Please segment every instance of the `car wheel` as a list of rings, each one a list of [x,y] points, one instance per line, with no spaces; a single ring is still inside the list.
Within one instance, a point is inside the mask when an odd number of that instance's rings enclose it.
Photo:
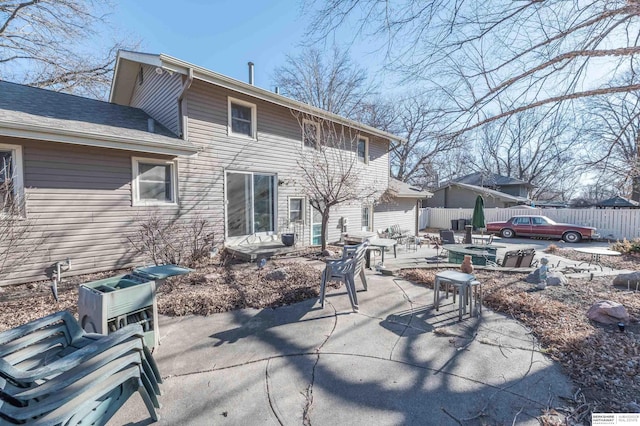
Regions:
[[[568,243],[576,243],[581,241],[582,237],[580,233],[576,232],[568,232],[563,235],[563,240]]]
[[[505,238],[512,238],[515,236],[515,232],[511,229],[507,228],[501,231],[501,236]]]

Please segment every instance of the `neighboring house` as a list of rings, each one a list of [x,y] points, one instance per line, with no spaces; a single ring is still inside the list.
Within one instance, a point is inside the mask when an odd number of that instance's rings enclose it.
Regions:
[[[419,228],[419,214],[422,200],[430,197],[434,194],[393,178],[390,178],[389,187],[384,203],[377,204],[374,208],[374,219],[373,230],[386,229],[394,225],[399,225],[402,230],[409,230],[413,235],[417,235]]]
[[[422,206],[431,207],[454,208],[474,208],[476,199],[478,195],[482,195],[484,199],[484,204],[485,208],[490,208],[497,207],[504,208],[531,203],[527,198],[515,196],[487,188],[458,182],[449,182],[449,183],[433,191],[433,196],[425,201]]]
[[[596,208],[614,208],[612,209],[628,208],[635,209],[640,208],[640,203],[620,196],[616,196],[611,198],[597,202],[596,204]]]
[[[305,135],[320,122],[330,122],[355,138],[353,151],[345,153],[356,159],[369,188],[376,188],[382,193],[389,189],[389,144],[401,138],[165,55],[119,52],[117,60],[109,103],[7,83],[0,84],[0,156],[11,157],[17,178],[15,190],[27,196],[26,213],[49,237],[43,250],[12,275],[0,279],[2,284],[48,279],[47,272],[55,262],[71,258],[71,275],[129,266],[140,261],[126,242],[136,220],[156,213],[167,217],[187,219],[199,215],[212,222],[218,240],[228,244],[250,243],[275,239],[283,225],[295,221],[302,229],[302,243],[319,244],[319,219],[296,181],[300,176],[295,157],[314,149]],[[328,241],[339,241],[341,234],[341,218],[347,218],[349,223],[377,226],[376,213],[381,205],[353,203],[332,208]],[[404,193],[400,191],[384,212],[396,211],[404,216],[413,216]],[[309,119],[300,124],[299,112]]]
[[[516,178],[509,177],[491,173],[476,172],[462,177],[451,180],[454,182],[466,184],[490,189],[517,197],[526,199],[530,199],[530,192],[534,187],[534,185]]]

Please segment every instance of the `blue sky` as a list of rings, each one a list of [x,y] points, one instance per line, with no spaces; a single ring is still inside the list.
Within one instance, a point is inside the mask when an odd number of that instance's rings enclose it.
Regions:
[[[240,2],[231,0],[184,0],[180,2],[161,0],[119,0],[116,4],[116,11],[109,19],[119,28],[142,42],[140,50],[151,53],[164,53],[237,79],[244,81],[248,79],[247,62],[255,62],[255,85],[273,90],[272,77],[275,68],[284,64],[288,55],[295,55],[300,52],[308,17],[301,13],[301,0],[249,0]],[[370,76],[376,75],[379,67],[374,55],[363,55],[362,46],[353,47],[352,59],[360,65],[368,67]]]

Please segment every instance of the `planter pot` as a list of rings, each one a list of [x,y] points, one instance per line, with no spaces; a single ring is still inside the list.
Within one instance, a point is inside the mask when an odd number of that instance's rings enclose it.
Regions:
[[[295,234],[291,233],[283,233],[281,236],[281,240],[284,245],[287,246],[293,246],[295,242]]]

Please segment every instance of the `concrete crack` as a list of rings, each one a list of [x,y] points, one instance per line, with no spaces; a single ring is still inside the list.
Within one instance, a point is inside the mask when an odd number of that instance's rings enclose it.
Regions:
[[[278,422],[281,426],[284,426],[284,424],[277,413],[271,396],[270,385],[270,379],[269,370],[270,360],[267,360],[266,366],[265,369],[265,376],[266,392],[269,404],[271,411],[274,415]]]
[[[404,328],[401,334],[399,335],[390,351],[389,360],[393,360],[393,354],[396,348],[400,341],[404,336],[406,332],[409,328],[414,316],[414,312],[413,303],[411,299],[407,294],[403,288],[397,283],[397,279],[393,279],[393,283],[400,289],[406,301],[409,303],[410,317],[406,324],[404,324]]]

